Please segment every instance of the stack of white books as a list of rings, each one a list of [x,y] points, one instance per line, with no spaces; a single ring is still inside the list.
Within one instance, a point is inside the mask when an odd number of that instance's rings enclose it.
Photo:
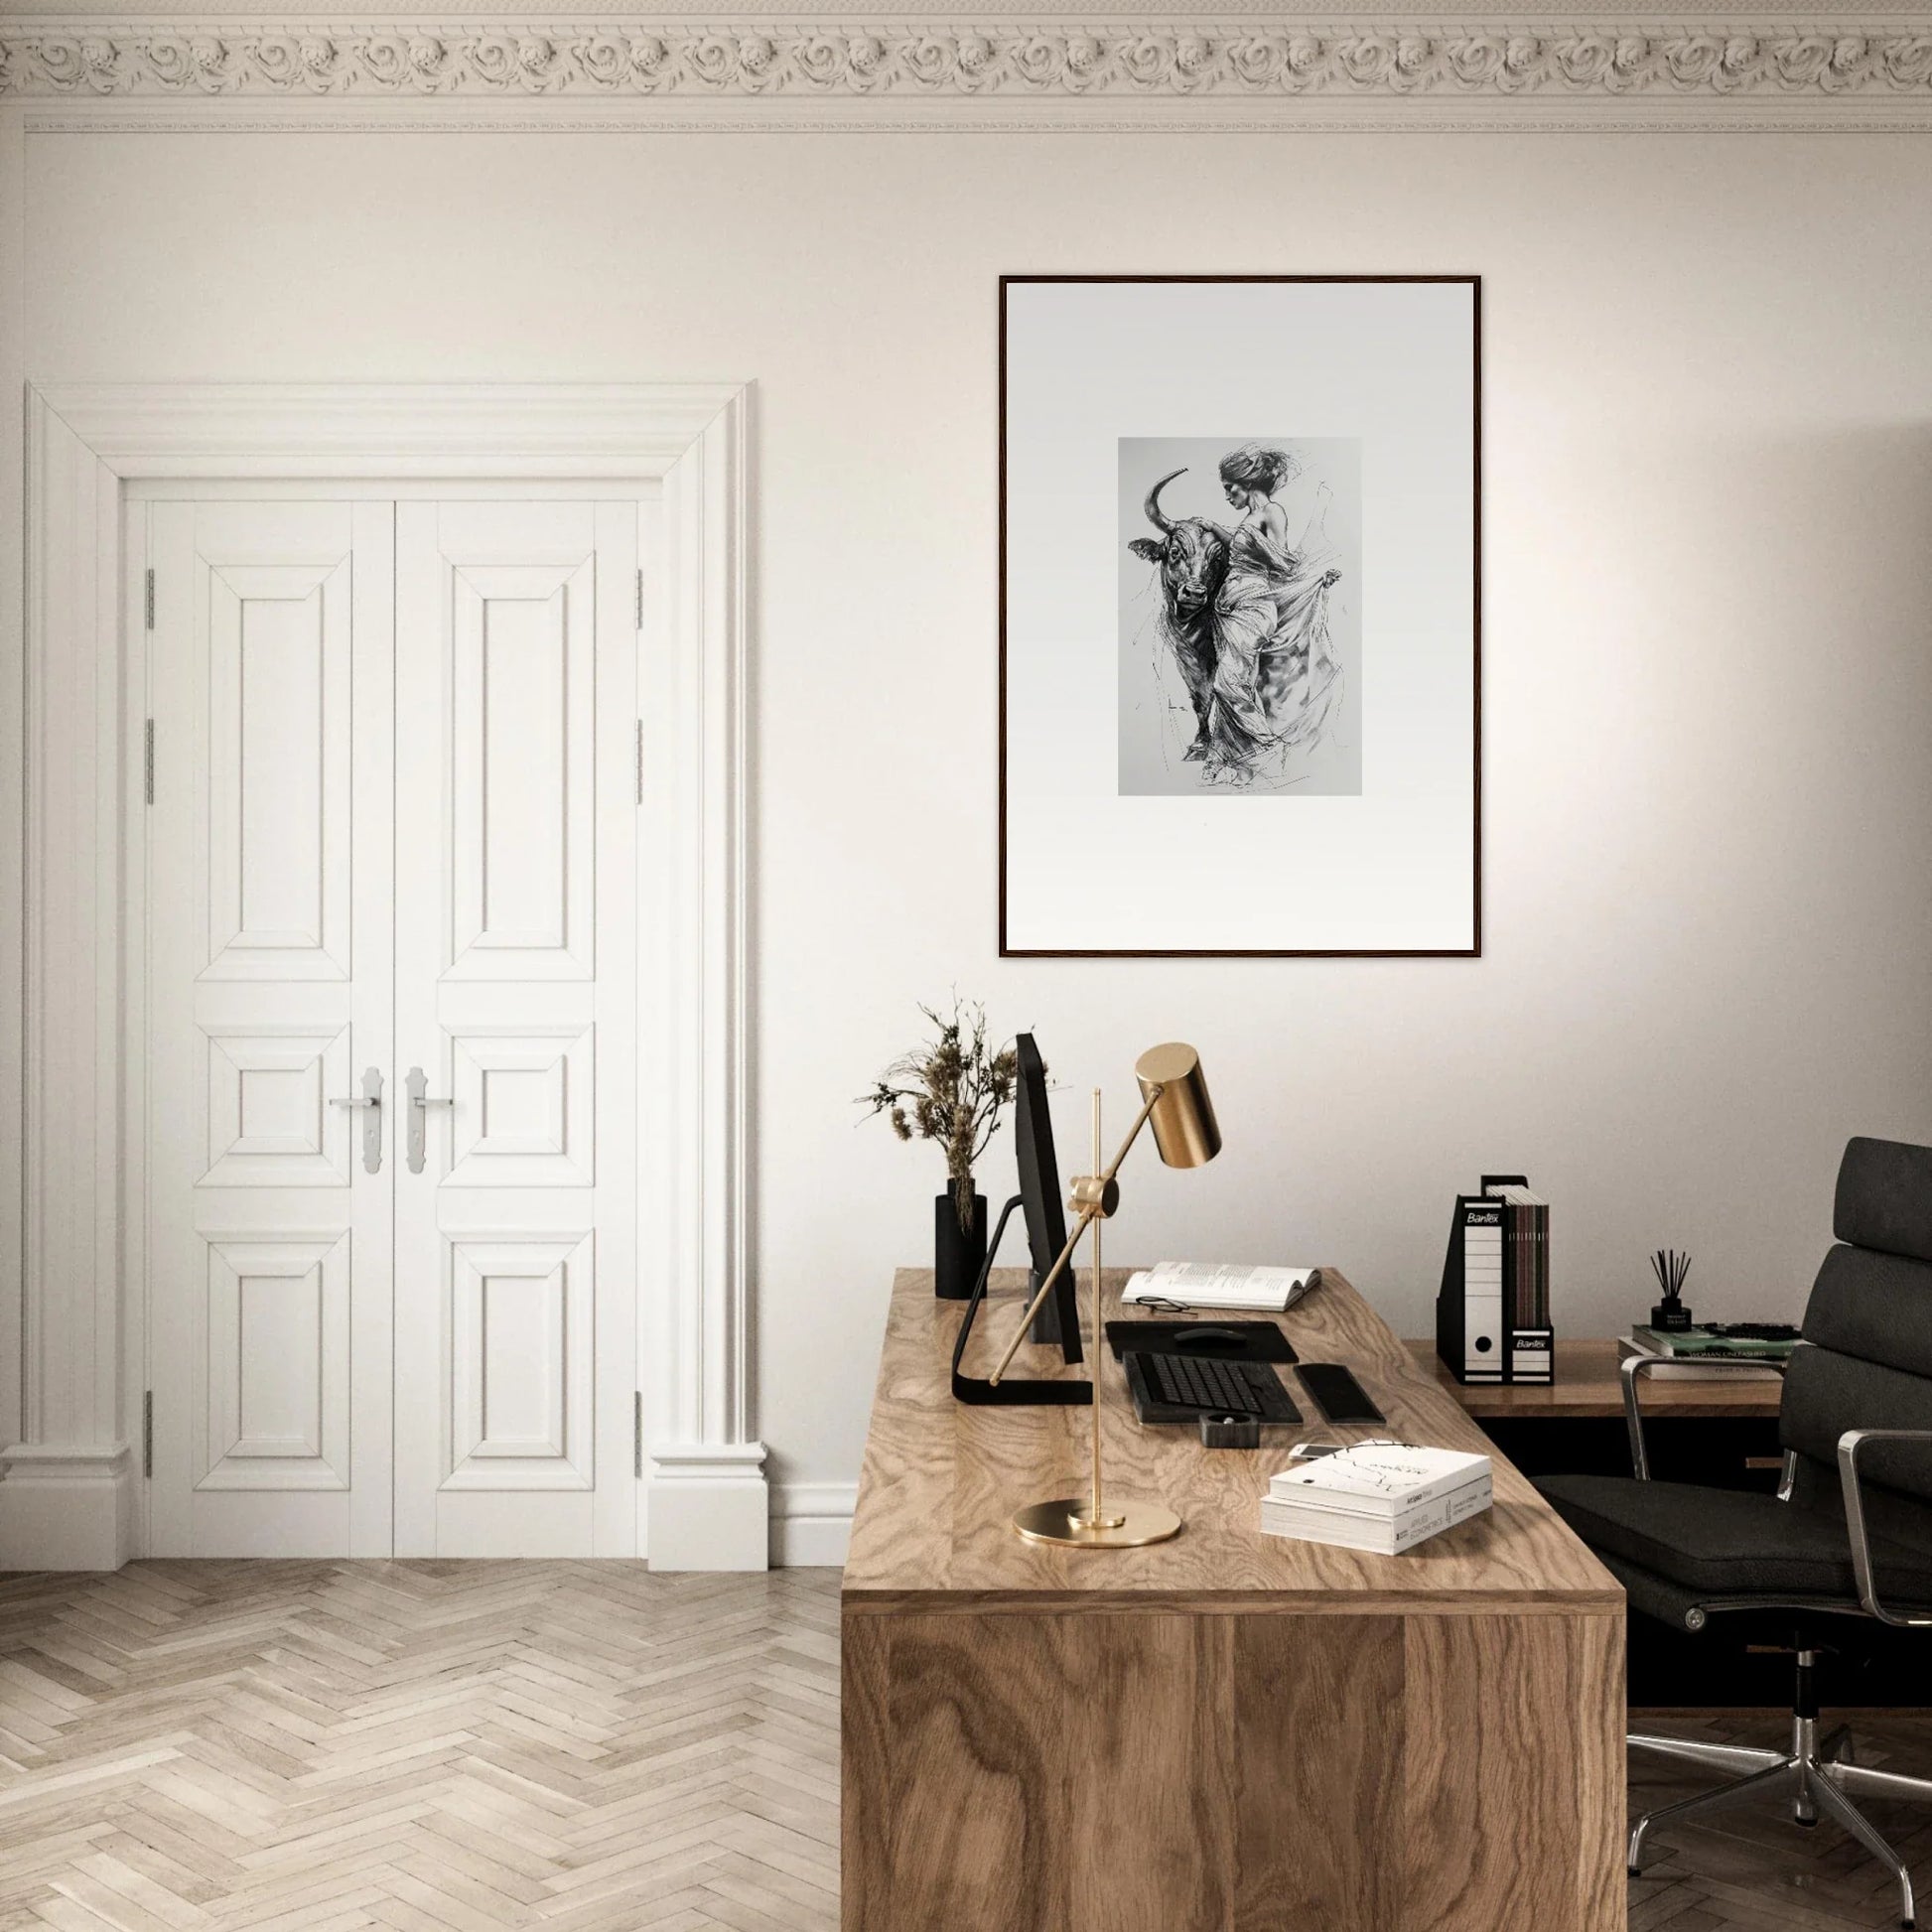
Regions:
[[[1387,1444],[1364,1444],[1325,1456],[1299,1461],[1275,1475],[1260,1505],[1264,1533],[1389,1555],[1399,1554],[1491,1507],[1492,1463],[1482,1454]]]
[[[1171,1305],[1185,1308],[1239,1310],[1261,1312],[1284,1312],[1310,1291],[1317,1271],[1306,1268],[1164,1262],[1152,1269],[1132,1273],[1122,1296],[1127,1305]]]

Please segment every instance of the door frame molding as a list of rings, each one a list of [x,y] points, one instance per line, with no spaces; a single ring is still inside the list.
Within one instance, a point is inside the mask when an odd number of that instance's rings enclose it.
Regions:
[[[638,1487],[639,1543],[658,1568],[763,1568],[769,1521],[763,1448],[754,1435],[747,1138],[748,1046],[747,871],[750,384],[28,385],[25,544],[23,1221],[20,1308],[0,1310],[0,1337],[20,1335],[17,1375],[0,1360],[0,1568],[113,1568],[139,1552],[146,1510],[137,1507],[146,1350],[141,1195],[144,775],[141,561],[122,555],[124,484],[162,480],[298,481],[659,482],[668,567],[657,597],[669,685],[652,709],[658,838],[640,837],[639,889],[663,922],[638,957],[644,1086],[640,1109],[640,1253],[638,1372],[648,1462]]]

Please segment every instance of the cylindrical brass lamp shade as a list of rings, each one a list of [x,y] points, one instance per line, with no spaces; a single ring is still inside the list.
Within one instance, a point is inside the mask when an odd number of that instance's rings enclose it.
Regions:
[[[1175,1168],[1195,1168],[1212,1160],[1221,1150],[1222,1142],[1211,1099],[1202,1074],[1198,1054],[1191,1045],[1171,1041],[1146,1050],[1137,1062],[1136,1073],[1144,1099],[1153,1101],[1149,1119],[1163,1163]]]

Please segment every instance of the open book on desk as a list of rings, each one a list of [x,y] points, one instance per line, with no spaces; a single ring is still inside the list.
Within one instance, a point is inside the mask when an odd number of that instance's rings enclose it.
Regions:
[[[1319,1269],[1163,1262],[1152,1269],[1132,1273],[1123,1293],[1122,1304],[1168,1308],[1241,1310],[1262,1312],[1284,1312],[1319,1283]]]

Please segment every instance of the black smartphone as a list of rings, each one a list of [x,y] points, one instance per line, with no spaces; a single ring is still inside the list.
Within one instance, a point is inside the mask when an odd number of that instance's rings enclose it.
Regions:
[[[1383,1423],[1387,1420],[1345,1365],[1329,1363],[1306,1363],[1298,1366],[1296,1371],[1325,1420],[1330,1424],[1343,1425]]]

